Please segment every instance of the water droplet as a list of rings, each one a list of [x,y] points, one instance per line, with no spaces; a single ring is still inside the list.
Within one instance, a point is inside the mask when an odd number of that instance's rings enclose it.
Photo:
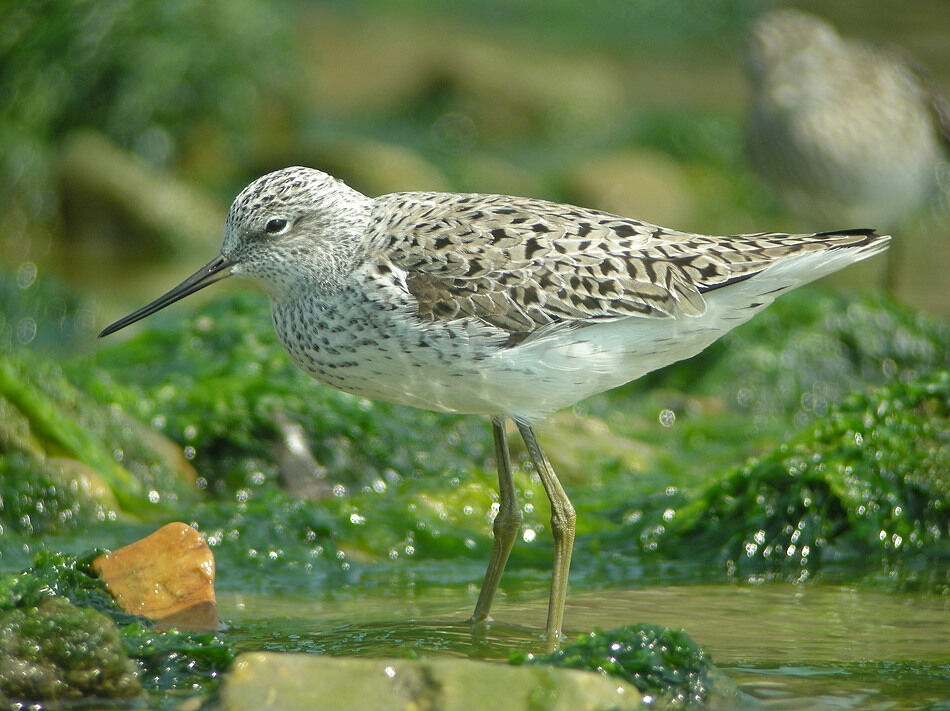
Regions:
[[[37,331],[37,325],[34,319],[27,317],[20,320],[17,325],[16,332],[18,342],[25,345],[31,343],[35,338]]]
[[[662,426],[666,427],[670,427],[674,424],[675,420],[675,414],[673,410],[667,409],[663,409],[659,414],[659,421]]]
[[[31,262],[24,262],[18,267],[16,276],[17,286],[21,289],[27,289],[34,283],[37,274],[36,265]]]

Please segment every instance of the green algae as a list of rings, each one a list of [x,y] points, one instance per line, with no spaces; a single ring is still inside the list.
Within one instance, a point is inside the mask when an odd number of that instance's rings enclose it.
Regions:
[[[42,523],[41,530],[47,532],[75,525],[79,522],[115,517],[119,513],[145,517],[167,512],[166,504],[193,501],[197,492],[189,481],[195,476],[178,453],[147,428],[115,409],[103,405],[72,384],[57,365],[37,353],[0,352],[0,467],[14,475],[0,484],[0,500],[20,502],[12,508],[0,504],[0,521],[19,521],[13,526],[29,530],[34,520]],[[52,507],[46,506],[41,492],[53,490],[57,497],[70,496],[75,500],[71,506],[62,501]],[[21,481],[32,472],[36,474],[36,485]],[[22,518],[31,505],[34,511],[27,523]],[[68,515],[51,516],[51,508],[59,512],[71,511]]]
[[[91,609],[81,609],[60,598],[48,598],[33,606],[16,608],[0,613],[0,702],[6,703],[99,698],[122,698],[139,695],[140,690],[136,667],[125,649],[117,626],[106,615]]]
[[[615,676],[629,682],[645,694],[663,696],[677,705],[701,704],[709,695],[712,665],[707,655],[685,632],[651,625],[630,625],[608,631],[596,630],[562,646],[560,650],[548,655],[512,654],[512,663],[546,664],[559,667],[594,671]]]
[[[853,394],[831,412],[770,453],[717,479],[692,497],[679,492],[674,499],[653,497],[623,514],[631,523],[610,537],[614,541],[633,539],[641,551],[672,557],[712,557],[718,569],[741,578],[765,573],[802,580],[829,563],[861,559],[865,566],[892,565],[896,559],[921,557],[944,565],[930,567],[934,588],[948,590],[950,579],[937,571],[946,570],[950,549],[950,373],[938,371],[907,383],[896,383],[864,393]]]

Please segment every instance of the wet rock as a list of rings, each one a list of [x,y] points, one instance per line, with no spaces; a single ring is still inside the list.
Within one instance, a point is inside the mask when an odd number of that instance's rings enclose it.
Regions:
[[[58,700],[104,698],[125,698],[137,695],[140,691],[135,664],[129,658],[122,643],[118,628],[106,615],[88,608],[80,609],[61,598],[49,598],[32,607],[12,609],[0,614],[0,703],[14,707],[16,702],[27,703]]]
[[[253,652],[240,655],[222,682],[215,708],[221,711],[276,709],[347,710],[367,707],[379,711],[417,709],[518,711],[539,708],[549,711],[583,711],[587,709],[634,709],[642,707],[641,695],[635,687],[620,680],[595,673],[541,666],[512,666],[500,663],[454,659],[364,659]]]
[[[122,609],[132,614],[144,616],[154,621],[158,629],[175,629],[193,631],[211,631],[221,627],[216,610],[214,586],[214,561],[212,553],[203,536],[188,525],[176,522],[168,524],[145,538],[97,558],[91,563],[92,570],[104,580],[107,588]]]
[[[279,411],[274,414],[274,423],[280,435],[279,441],[274,448],[274,457],[281,475],[281,479],[288,494],[293,497],[316,501],[325,499],[332,495],[332,485],[326,478],[327,470],[314,458],[307,440],[306,434],[301,426]]]

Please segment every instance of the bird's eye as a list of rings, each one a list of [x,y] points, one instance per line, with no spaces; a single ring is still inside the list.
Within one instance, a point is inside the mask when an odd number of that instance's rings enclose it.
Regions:
[[[265,232],[269,234],[276,234],[282,232],[288,224],[286,219],[280,218],[273,218],[268,221],[265,226]]]

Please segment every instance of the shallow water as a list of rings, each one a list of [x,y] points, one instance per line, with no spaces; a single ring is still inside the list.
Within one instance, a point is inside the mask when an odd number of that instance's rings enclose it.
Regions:
[[[716,664],[746,692],[774,709],[950,709],[950,600],[934,595],[889,595],[850,586],[770,583],[759,585],[699,585],[573,593],[569,599],[566,618],[568,636],[642,621],[684,629],[708,652]],[[307,599],[227,593],[220,596],[220,612],[246,647],[371,656],[447,655],[505,660],[514,650],[539,651],[546,604],[544,590],[522,591],[515,601],[501,596],[496,605],[494,623],[474,634],[467,621],[476,591],[427,588],[422,594],[405,597],[362,595],[355,589]]]

